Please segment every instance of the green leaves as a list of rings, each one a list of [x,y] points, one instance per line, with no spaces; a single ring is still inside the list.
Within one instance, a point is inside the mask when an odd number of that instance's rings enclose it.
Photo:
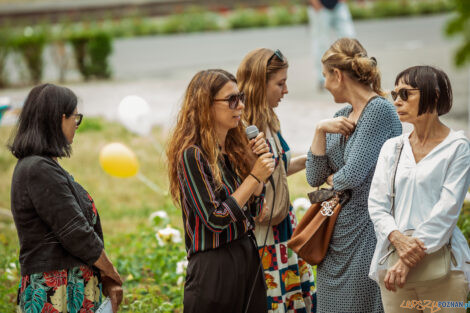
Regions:
[[[21,303],[21,305],[24,309],[24,313],[40,313],[47,299],[47,295],[45,290],[40,288],[33,289],[32,284],[25,289]]]
[[[448,36],[452,37],[455,36],[461,37],[461,43],[458,47],[455,53],[454,58],[454,62],[457,66],[461,67],[466,64],[470,63],[470,1],[466,0],[453,0],[456,9],[456,13],[448,22],[445,30]]]
[[[79,313],[82,304],[84,299],[84,292],[83,294],[84,287],[83,280],[78,282],[72,282],[69,280],[67,287],[67,298],[68,300],[67,305],[67,309],[69,313]]]

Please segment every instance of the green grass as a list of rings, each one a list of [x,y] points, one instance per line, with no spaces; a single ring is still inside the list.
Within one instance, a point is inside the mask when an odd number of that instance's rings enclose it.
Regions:
[[[122,142],[135,152],[140,164],[141,173],[164,190],[168,189],[165,158],[161,147],[166,140],[158,128],[154,129],[151,138],[136,137],[119,124],[97,119],[85,118],[74,139],[72,158],[59,160],[63,167],[73,175],[93,197],[100,214],[104,231],[106,250],[112,260],[125,280],[125,298],[120,312],[182,312],[182,292],[181,275],[176,274],[176,263],[185,257],[184,244],[180,243],[163,247],[159,246],[155,237],[155,230],[149,219],[150,214],[159,210],[165,210],[169,216],[169,225],[182,230],[182,220],[180,210],[176,208],[167,194],[156,193],[136,178],[118,179],[107,175],[99,165],[99,152],[104,145],[113,142]],[[12,220],[0,215],[0,312],[14,312],[19,275],[18,258],[18,239]],[[0,208],[10,210],[10,182],[16,160],[4,145],[8,140],[12,131],[12,127],[0,127],[0,201]],[[291,186],[295,186],[291,192],[292,198],[304,196],[310,188],[305,181],[303,174],[299,173],[289,178]]]
[[[167,194],[155,192],[136,178],[121,179],[110,177],[100,167],[98,160],[100,149],[106,144],[112,142],[122,142],[134,151],[139,159],[141,172],[151,181],[155,183],[164,190],[168,190],[168,181],[166,175],[166,162],[161,147],[166,141],[158,127],[154,129],[151,138],[136,137],[119,124],[97,119],[86,118],[76,135],[71,158],[59,161],[63,167],[67,170],[87,189],[94,199],[101,217],[105,238],[106,251],[125,280],[124,288],[125,296],[120,312],[182,312],[183,289],[181,274],[176,273],[176,263],[185,259],[184,243],[159,246],[155,236],[157,227],[149,219],[150,214],[161,209],[168,213],[170,220],[162,222],[160,226],[164,226],[168,223],[181,230],[182,222],[180,210],[176,208]],[[11,219],[0,214],[0,312],[14,312],[19,278],[18,255],[19,246],[16,231]],[[10,210],[10,182],[16,160],[4,146],[10,136],[12,127],[0,127],[0,208]],[[312,189],[305,181],[304,171],[288,177],[291,200],[305,196]],[[467,237],[470,235],[470,204],[466,204],[459,225]]]
[[[93,197],[100,214],[105,236],[106,250],[122,275],[126,278],[125,289],[126,294],[122,312],[178,312],[182,302],[182,286],[176,284],[179,276],[175,274],[177,262],[184,259],[185,253],[183,244],[172,245],[168,247],[159,247],[155,237],[155,231],[149,221],[149,215],[156,210],[165,210],[170,218],[169,224],[181,230],[181,215],[172,202],[168,195],[155,193],[146,185],[136,178],[120,179],[109,176],[101,168],[98,161],[100,149],[106,144],[112,142],[122,142],[132,149],[139,159],[141,171],[147,178],[166,190],[168,185],[165,160],[162,152],[156,149],[152,139],[137,137],[118,124],[89,118],[84,120],[83,128],[75,135],[72,158],[59,161],[63,167],[73,175]],[[12,220],[0,215],[0,312],[13,312],[18,280],[18,240]],[[10,210],[10,182],[16,160],[4,146],[10,136],[12,127],[0,127],[0,141],[2,145],[0,149],[0,208]],[[161,132],[155,128],[152,137],[162,143]],[[10,263],[16,264],[15,268],[6,271]]]

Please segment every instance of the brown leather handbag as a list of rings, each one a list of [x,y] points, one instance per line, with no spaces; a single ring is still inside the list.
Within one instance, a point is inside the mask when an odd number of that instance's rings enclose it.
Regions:
[[[338,215],[342,207],[346,204],[350,197],[350,191],[337,192],[329,189],[323,189],[312,192],[308,194],[310,201],[312,204],[303,217],[297,226],[291,238],[288,242],[288,247],[294,251],[303,259],[311,265],[318,265],[325,257]]]

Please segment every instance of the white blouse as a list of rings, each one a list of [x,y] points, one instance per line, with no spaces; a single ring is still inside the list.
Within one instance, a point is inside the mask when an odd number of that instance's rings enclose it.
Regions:
[[[379,266],[379,260],[386,254],[389,244],[388,235],[395,230],[402,232],[409,229],[415,229],[414,236],[423,241],[427,249],[426,253],[435,252],[448,242],[451,237],[452,251],[457,261],[457,266],[451,263],[451,270],[464,271],[470,282],[470,250],[466,240],[461,231],[456,226],[465,196],[470,184],[470,142],[464,135],[462,130],[458,132],[451,130],[448,136],[421,160],[416,164],[409,140],[409,133],[390,139],[383,145],[378,160],[370,191],[368,202],[369,213],[374,226],[377,238],[377,244],[370,267],[369,277],[378,282],[380,274],[387,269],[387,262]],[[391,179],[394,161],[396,157],[396,146],[402,139],[404,144],[398,167],[395,182],[396,195],[395,202],[395,220],[390,213],[391,203]]]

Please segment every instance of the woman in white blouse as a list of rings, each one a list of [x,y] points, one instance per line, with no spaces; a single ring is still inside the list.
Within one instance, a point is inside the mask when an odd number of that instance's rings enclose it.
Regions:
[[[439,116],[449,112],[452,105],[452,92],[450,82],[446,74],[442,71],[429,66],[415,66],[405,70],[398,75],[395,81],[395,90],[391,92],[397,112],[401,121],[413,124],[414,128],[412,132],[388,140],[382,148],[376,168],[369,195],[369,212],[375,228],[377,239],[377,244],[368,275],[380,285],[385,312],[422,312],[427,304],[442,312],[466,312],[464,307],[445,308],[449,302],[439,304],[438,301],[461,301],[465,304],[469,290],[470,264],[470,250],[466,240],[456,225],[466,193],[470,183],[470,142],[461,132],[453,131],[440,121]],[[449,275],[433,281],[407,283],[407,276],[411,268],[419,266],[423,257],[440,249],[450,241],[453,255]],[[391,213],[391,183],[395,158],[400,156],[395,179],[395,189],[394,214]],[[394,246],[400,259],[393,265],[380,261],[385,259],[390,245]],[[403,231],[414,229],[412,236],[406,236]],[[401,154],[395,148],[403,142]]]

